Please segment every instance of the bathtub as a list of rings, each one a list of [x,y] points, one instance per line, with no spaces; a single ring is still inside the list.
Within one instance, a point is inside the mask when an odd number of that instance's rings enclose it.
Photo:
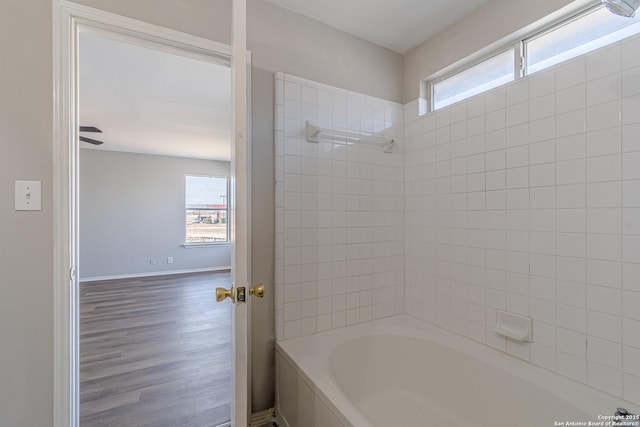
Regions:
[[[604,426],[619,405],[638,415],[638,407],[542,369],[506,354],[405,315],[401,315],[304,337],[278,342],[276,346],[276,415],[281,427],[534,427],[580,425],[601,421]]]

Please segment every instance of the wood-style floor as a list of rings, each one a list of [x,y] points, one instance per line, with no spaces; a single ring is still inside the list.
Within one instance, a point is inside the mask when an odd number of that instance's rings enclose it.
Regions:
[[[231,406],[231,322],[229,301],[215,303],[215,290],[217,286],[229,288],[231,280],[229,273],[201,273],[194,274],[82,283],[80,287],[80,399],[81,427],[121,426],[126,427],[150,426],[157,427],[203,427],[216,426],[229,421]]]

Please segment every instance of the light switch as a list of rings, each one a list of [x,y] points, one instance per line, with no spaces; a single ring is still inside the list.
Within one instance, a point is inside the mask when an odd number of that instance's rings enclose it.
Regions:
[[[38,211],[42,210],[41,195],[41,181],[21,181],[17,180],[15,183],[15,211],[27,211],[29,210]]]

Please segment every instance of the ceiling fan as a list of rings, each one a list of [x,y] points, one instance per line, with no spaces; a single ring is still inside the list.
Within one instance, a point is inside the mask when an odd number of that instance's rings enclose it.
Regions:
[[[79,129],[80,133],[81,132],[102,133],[102,131],[96,127],[90,126],[80,126]],[[95,145],[99,145],[103,144],[103,141],[101,141],[94,139],[82,136],[79,136],[79,140],[83,142],[89,143]]]

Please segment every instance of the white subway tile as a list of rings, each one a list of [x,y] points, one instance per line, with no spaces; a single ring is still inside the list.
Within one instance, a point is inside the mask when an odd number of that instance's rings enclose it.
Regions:
[[[632,181],[624,181],[622,185],[623,185],[623,207],[640,207],[640,180],[634,180]]]
[[[582,283],[559,280],[558,279],[556,289],[556,298],[558,303],[561,304],[568,305],[584,309],[586,306],[586,286]],[[585,314],[585,322],[586,320],[586,312]]]
[[[635,402],[640,401],[640,377],[632,376],[633,375],[624,374],[624,399],[630,401]]]
[[[581,382],[586,383],[586,360],[560,351],[556,352],[557,372],[559,374]]]
[[[558,185],[569,184],[585,183],[585,171],[586,169],[585,160],[581,159],[579,160],[574,160],[556,163],[556,180]]]
[[[584,184],[575,184],[573,185],[558,185],[556,189],[556,204],[557,208],[584,208],[586,204],[586,188]]]
[[[640,94],[640,66],[635,68],[626,70],[622,72],[622,76],[621,89],[622,96],[627,97]]]
[[[616,261],[608,261],[589,259],[587,265],[587,283],[602,286],[616,288],[620,288],[622,283],[622,267],[620,263]]]
[[[597,286],[587,286],[587,309],[615,315],[620,313],[622,308],[621,305],[621,291],[622,290]]]
[[[585,133],[556,139],[556,160],[559,161],[585,158]]]
[[[623,293],[623,315],[627,318],[636,320],[640,320],[640,311],[638,311],[638,307],[640,303],[640,292],[630,291],[625,290]]]
[[[599,78],[595,80],[591,81],[586,84],[586,94],[587,106],[591,106],[615,100],[621,97],[621,80],[620,75],[616,73],[608,76]]]
[[[640,38],[636,37],[631,37],[625,40],[621,44],[622,68],[624,70],[635,67],[640,66]]]
[[[526,123],[529,119],[529,104],[525,102],[513,105],[506,108],[506,121],[503,122],[503,127],[518,125],[524,123]],[[503,112],[502,118],[505,118],[505,110],[498,110]],[[489,115],[487,115],[487,119],[489,119]],[[495,130],[499,127],[494,127]]]
[[[622,237],[622,257],[625,262],[640,263],[640,236],[632,236],[626,235]]]
[[[637,113],[640,111],[640,94],[635,96],[627,97],[622,99],[621,108],[622,124],[627,125],[629,124],[640,123],[640,114]]]
[[[623,286],[625,289],[640,292],[640,264],[628,264],[626,263],[622,265],[623,271]]]
[[[622,343],[622,318],[618,315],[614,315],[593,311],[587,311],[587,329],[588,335],[611,341],[618,343]]]
[[[577,110],[583,110],[586,106],[586,91],[584,85],[578,85],[558,92],[555,94],[556,110],[557,114],[561,114]]]
[[[588,81],[590,81],[604,76],[616,73],[620,71],[621,57],[621,49],[619,44],[614,44],[604,48],[602,48],[586,55],[586,76]]]
[[[556,161],[555,154],[555,141],[548,141],[529,145],[529,159],[531,165],[535,164],[550,163]]]
[[[621,134],[619,127],[587,133],[587,139],[586,143],[587,151],[587,155],[590,157],[614,154],[620,153]]]
[[[556,79],[556,89],[559,90],[577,85],[583,84],[586,79],[586,60],[584,56],[579,57],[562,63],[555,67]]]
[[[622,173],[623,179],[627,180],[634,179],[640,179],[640,152],[632,152],[630,153],[624,153],[622,156]]]
[[[583,133],[585,132],[585,123],[586,111],[582,109],[556,115],[556,137],[560,138]]]
[[[591,183],[587,185],[587,196],[588,206],[592,208],[607,207],[621,207],[622,187],[620,182],[607,182],[605,183]]]
[[[580,334],[586,334],[586,312],[584,308],[569,305],[557,304],[557,326]]]
[[[550,186],[548,187],[537,187],[529,189],[530,209],[550,209],[555,208],[556,191],[556,187]]]
[[[621,261],[621,235],[591,234],[589,234],[587,238],[587,258],[614,261]]]
[[[621,121],[621,104],[619,100],[609,102],[589,107],[586,110],[586,128],[588,132],[619,126]]]
[[[557,254],[561,256],[576,257],[585,257],[586,253],[586,235],[581,233],[557,233]]]
[[[557,232],[573,232],[582,233],[586,232],[586,209],[559,209],[557,212]]]
[[[635,376],[640,377],[640,349],[624,346],[623,350],[624,372]]]
[[[594,362],[588,362],[588,379],[587,383],[591,386],[617,396],[622,396],[623,392],[622,377],[622,372]]]
[[[510,106],[519,103],[527,101],[529,97],[529,83],[528,79],[522,79],[511,84],[506,87],[506,106]]]
[[[588,227],[587,229],[589,233],[606,234],[621,234],[621,222],[622,212],[620,208],[603,208],[599,209],[588,209]]]
[[[519,167],[523,166],[527,166],[529,162],[529,152],[528,146],[521,146],[519,147],[508,148],[506,151],[506,162],[507,168]]]
[[[640,321],[628,318],[623,318],[623,345],[628,346],[634,347],[640,349],[640,340],[637,338],[640,337]]]
[[[623,126],[621,132],[621,143],[623,152],[640,151],[640,138],[638,137],[640,134],[640,124],[632,124],[634,125]]]

